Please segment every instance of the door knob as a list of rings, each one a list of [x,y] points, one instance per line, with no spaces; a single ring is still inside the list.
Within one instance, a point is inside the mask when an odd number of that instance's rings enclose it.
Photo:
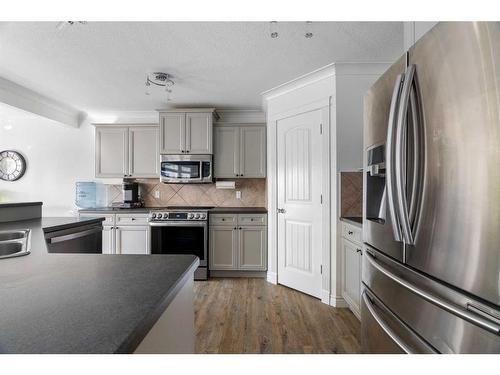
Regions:
[[[277,211],[277,213],[282,213],[282,214],[286,213],[286,210],[282,208],[278,208]]]

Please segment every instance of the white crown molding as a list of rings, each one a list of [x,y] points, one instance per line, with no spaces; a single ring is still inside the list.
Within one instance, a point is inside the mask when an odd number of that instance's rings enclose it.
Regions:
[[[0,77],[0,101],[8,105],[55,121],[67,125],[74,127],[79,127],[84,120],[86,116],[85,112],[82,112],[63,103],[52,99],[8,80]]]
[[[219,116],[217,123],[266,123],[266,114],[262,111],[258,109],[216,109]]]
[[[97,111],[89,112],[88,117],[88,122],[96,124],[147,124],[145,123],[152,124],[158,124],[159,120],[159,116],[157,110],[151,110],[149,111]]]
[[[308,85],[331,76],[335,76],[335,64],[333,63],[306,74],[287,82],[265,91],[261,93],[264,101],[266,101],[282,95],[297,89]]]

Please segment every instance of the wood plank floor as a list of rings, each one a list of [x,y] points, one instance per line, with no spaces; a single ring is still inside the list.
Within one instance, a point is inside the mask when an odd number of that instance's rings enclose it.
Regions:
[[[356,317],[347,309],[336,309],[322,303],[314,298],[283,286],[267,283],[264,279],[252,278],[215,278],[208,281],[195,281],[195,309],[196,353],[360,353],[360,324]]]

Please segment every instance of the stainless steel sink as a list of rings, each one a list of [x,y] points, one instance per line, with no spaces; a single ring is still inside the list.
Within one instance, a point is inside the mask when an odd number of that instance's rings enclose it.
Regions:
[[[13,231],[0,231],[0,259],[2,259],[26,255],[30,254],[30,230],[17,230]]]
[[[6,256],[21,252],[23,250],[24,244],[20,241],[14,241],[10,242],[0,242],[0,257]]]
[[[18,230],[14,231],[0,231],[0,242],[10,240],[21,239],[25,238],[27,235],[28,230]]]

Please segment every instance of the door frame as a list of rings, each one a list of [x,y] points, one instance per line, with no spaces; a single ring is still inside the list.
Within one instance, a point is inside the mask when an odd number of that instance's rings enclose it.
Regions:
[[[336,165],[336,155],[331,153],[331,144],[336,144],[335,133],[335,121],[332,121],[332,96],[283,112],[274,114],[268,118],[267,137],[267,150],[268,176],[267,180],[268,202],[268,264],[267,281],[274,284],[278,284],[278,227],[277,202],[278,198],[277,179],[277,148],[278,144],[277,133],[277,127],[278,121],[291,117],[320,109],[322,113],[322,167],[323,177],[322,190],[323,194],[322,217],[322,247],[321,251],[322,279],[321,301],[330,305],[332,244],[331,239],[336,237],[336,228],[331,226],[331,205],[335,206],[335,199],[331,199],[336,196],[336,184],[332,182],[331,168]],[[337,175],[333,173],[334,181]]]

